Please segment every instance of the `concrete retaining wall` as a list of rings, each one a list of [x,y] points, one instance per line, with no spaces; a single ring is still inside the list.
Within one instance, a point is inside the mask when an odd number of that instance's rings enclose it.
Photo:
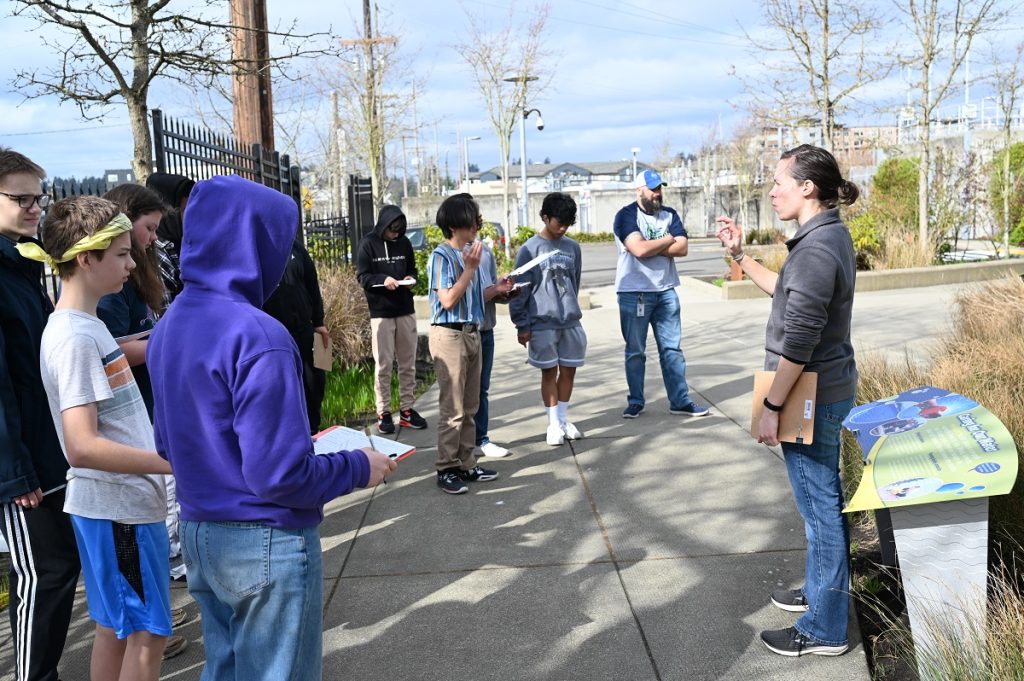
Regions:
[[[1024,274],[1024,259],[1002,260],[872,272],[858,272],[856,289],[858,292],[943,285],[986,281],[1001,278],[1012,272],[1018,275]],[[722,300],[748,299],[766,296],[752,281],[745,280],[738,282],[726,281],[721,288]],[[687,284],[701,288],[714,286],[697,280],[695,284]]]
[[[426,320],[430,318],[430,306],[427,296],[415,296],[414,301],[417,319]],[[586,291],[579,292],[578,299],[581,310],[588,310],[592,308],[590,293]],[[496,311],[498,316],[509,316],[508,306],[503,304],[496,305]]]

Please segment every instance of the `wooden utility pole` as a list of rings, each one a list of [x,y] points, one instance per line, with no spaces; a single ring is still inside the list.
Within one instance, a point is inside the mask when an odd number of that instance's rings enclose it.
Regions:
[[[260,144],[267,150],[274,150],[274,134],[272,96],[270,71],[266,0],[230,0],[231,21],[233,38],[232,47],[233,57],[236,63],[233,87],[234,95],[234,134],[243,145]]]

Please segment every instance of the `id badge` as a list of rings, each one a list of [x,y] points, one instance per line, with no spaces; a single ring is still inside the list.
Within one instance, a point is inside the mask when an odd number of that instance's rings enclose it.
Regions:
[[[642,295],[637,300],[636,317],[641,318],[645,316],[645,303]]]

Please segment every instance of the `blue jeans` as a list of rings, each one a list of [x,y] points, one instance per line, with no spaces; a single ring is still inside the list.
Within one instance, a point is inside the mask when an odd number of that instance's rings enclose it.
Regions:
[[[180,527],[181,543],[187,571],[189,591],[200,607],[207,661],[200,680],[241,679],[256,681],[320,681],[322,677],[322,633],[323,577],[319,527],[295,530],[272,528],[256,522],[200,522],[183,520]]]
[[[476,445],[480,446],[489,442],[488,432],[489,412],[488,394],[494,358],[494,330],[480,331],[482,365],[481,374],[480,399],[478,408],[474,418],[476,433]]]
[[[818,406],[815,415],[813,445],[781,444],[797,507],[805,523],[805,532],[808,544],[803,592],[810,608],[794,625],[799,632],[825,645],[842,645],[847,643],[849,584],[849,534],[847,520],[842,511],[843,496],[839,473],[841,423],[853,407],[854,397]]]
[[[628,403],[643,406],[645,402],[644,391],[646,348],[648,326],[653,327],[663,379],[671,406],[681,407],[690,403],[685,375],[686,363],[681,348],[681,324],[679,300],[674,288],[659,292],[621,292],[617,293],[620,316],[620,327],[625,344],[625,370],[628,389]],[[638,316],[638,309],[642,300],[643,314]]]

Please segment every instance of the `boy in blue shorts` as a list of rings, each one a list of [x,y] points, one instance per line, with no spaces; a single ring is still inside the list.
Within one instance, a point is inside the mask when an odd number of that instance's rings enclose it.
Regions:
[[[83,569],[90,617],[97,623],[89,675],[94,679],[130,679],[157,681],[164,648],[171,631],[167,533],[165,529],[166,501],[163,475],[172,473],[169,464],[157,454],[147,412],[125,355],[96,314],[99,298],[120,290],[135,265],[131,257],[131,223],[111,201],[85,196],[61,201],[48,211],[43,227],[44,250],[34,243],[19,244],[19,251],[27,258],[46,262],[60,277],[63,291],[41,337],[40,368],[52,419],[69,466],[65,510],[71,517]]]
[[[551,254],[548,258],[517,278],[518,283],[528,283],[510,303],[510,316],[517,329],[519,342],[528,348],[528,362],[541,370],[541,394],[548,418],[546,440],[549,445],[556,446],[563,444],[565,439],[578,439],[584,436],[568,419],[568,407],[573,388],[576,369],[584,364],[587,339],[580,322],[582,314],[577,299],[581,277],[581,249],[575,241],[565,236],[566,231],[576,221],[576,205],[573,199],[564,193],[553,193],[546,196],[542,204],[541,217],[545,227],[518,250],[516,268],[539,256]]]

